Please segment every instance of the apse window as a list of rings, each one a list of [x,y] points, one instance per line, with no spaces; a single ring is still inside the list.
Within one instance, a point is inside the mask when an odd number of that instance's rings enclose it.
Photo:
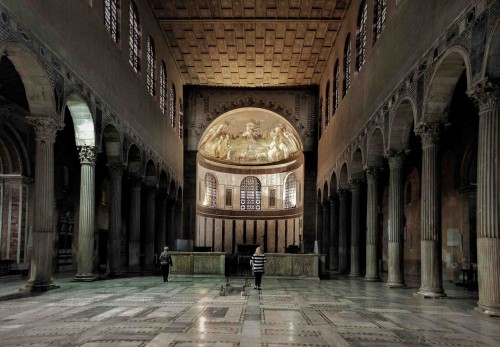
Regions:
[[[216,208],[217,206],[217,185],[215,176],[213,174],[207,173],[205,176],[205,205],[212,208]]]
[[[296,206],[297,199],[296,188],[296,177],[294,173],[290,173],[287,177],[285,181],[285,209],[291,208],[295,208]]]
[[[244,178],[240,186],[240,206],[241,210],[261,210],[261,183],[256,177],[250,176],[245,178]]]

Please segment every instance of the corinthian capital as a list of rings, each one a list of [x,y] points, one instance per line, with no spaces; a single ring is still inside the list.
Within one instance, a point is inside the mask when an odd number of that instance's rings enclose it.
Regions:
[[[418,125],[415,129],[415,134],[421,137],[422,141],[422,146],[424,147],[438,144],[441,127],[441,124],[438,122],[433,122],[431,123],[422,123]]]
[[[97,155],[97,147],[93,146],[78,146],[80,163],[85,164],[95,164]]]
[[[382,167],[376,166],[372,166],[364,169],[367,179],[368,182],[376,182],[380,176],[381,170],[382,172]]]
[[[36,139],[38,142],[49,143],[54,143],[55,141],[57,131],[63,129],[64,125],[61,120],[55,117],[45,116],[26,116],[26,121],[33,126],[36,135]]]
[[[410,151],[406,149],[402,150],[390,149],[385,154],[385,156],[388,160],[390,169],[398,168],[402,168],[406,157],[409,153]]]
[[[480,114],[487,111],[500,108],[500,86],[492,81],[488,80],[488,78],[484,78],[476,83],[466,92],[469,97],[475,104],[478,109]]]
[[[112,162],[108,164],[108,169],[112,180],[115,179],[121,179],[124,169],[125,171],[125,166],[123,163],[119,162]]]

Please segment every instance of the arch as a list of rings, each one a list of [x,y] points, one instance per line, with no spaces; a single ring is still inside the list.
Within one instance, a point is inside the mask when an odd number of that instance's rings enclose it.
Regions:
[[[422,122],[446,122],[448,114],[449,108],[456,85],[465,68],[467,77],[467,86],[470,87],[470,64],[468,54],[462,47],[452,47],[445,52],[443,56],[437,64],[433,74],[431,80],[427,93],[424,99],[424,110],[422,117]]]
[[[487,46],[486,58],[485,63],[485,67],[484,71],[486,76],[492,79],[500,79],[500,20],[498,20],[495,26],[495,28]]]
[[[352,157],[351,163],[351,167],[350,178],[353,179],[362,179],[363,177],[363,166],[364,161],[362,149],[358,147],[354,153]]]
[[[328,194],[329,190],[328,183],[326,180],[323,185],[323,191],[322,200],[323,202],[327,202],[328,200],[328,196],[329,198]]]
[[[5,143],[4,144],[7,149],[11,149],[13,158],[19,158],[19,173],[30,178],[32,173],[31,168],[31,164],[26,146],[22,139],[17,130],[8,123],[4,122],[5,123],[1,123],[2,128],[0,128],[0,135],[3,135]],[[2,170],[0,167],[0,173]]]
[[[132,175],[138,176],[142,175],[142,161],[141,152],[137,146],[138,145],[132,144],[131,144],[128,149],[127,157],[128,169],[129,174]]]
[[[320,188],[318,188],[317,197],[317,203],[321,203],[322,201],[322,193]]]
[[[156,167],[153,161],[151,159],[147,161],[145,171],[145,176],[146,178],[155,177],[156,179],[157,173]]]
[[[338,185],[337,176],[335,172],[332,172],[331,178],[330,181],[330,196],[334,196],[337,193],[338,189]]]
[[[168,186],[168,174],[163,170],[162,169],[160,173],[159,184],[159,188],[163,193],[167,192]]]
[[[112,158],[116,160],[118,158],[122,158],[121,154],[122,149],[121,140],[119,133],[115,126],[109,123],[104,129],[102,137],[102,141],[108,158]]]
[[[261,182],[257,177],[253,176],[246,176],[242,181],[240,185],[240,206],[241,210],[261,210]]]
[[[95,131],[93,118],[87,103],[83,99],[77,95],[73,93],[67,98],[66,103],[72,118],[74,126],[75,136],[75,141],[77,146],[96,146],[95,135]]]
[[[19,74],[23,83],[26,93],[26,97],[28,102],[30,114],[34,116],[53,116],[57,114],[55,105],[55,101],[52,84],[48,74],[39,60],[34,54],[30,52],[28,48],[17,42],[9,42],[0,47],[0,55],[6,55],[12,63]]]
[[[177,191],[176,184],[174,180],[172,179],[170,182],[169,191],[168,189],[168,194],[174,199],[178,198],[177,197],[176,195]]]
[[[416,111],[413,100],[409,98],[404,98],[396,107],[391,121],[389,133],[389,138],[388,149],[407,149],[409,145],[410,131],[411,133],[412,126],[415,122],[416,116]]]
[[[21,175],[23,170],[22,160],[19,152],[12,140],[8,135],[1,131],[0,134],[0,174],[17,174]]]
[[[348,189],[349,185],[349,173],[347,163],[344,163],[342,166],[340,174],[339,185],[339,189]]]
[[[372,133],[368,140],[367,147],[367,166],[370,167],[377,166],[381,166],[383,162],[384,148],[385,148],[384,143],[384,137],[381,130],[378,126]]]
[[[182,201],[183,199],[183,190],[181,186],[179,186],[177,192],[177,200]]]

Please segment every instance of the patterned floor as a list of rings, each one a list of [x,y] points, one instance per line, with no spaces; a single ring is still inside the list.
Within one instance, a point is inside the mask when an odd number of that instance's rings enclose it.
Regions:
[[[433,300],[412,296],[417,288],[389,289],[379,283],[366,283],[362,279],[346,278],[325,281],[305,280],[289,280],[264,278],[262,292],[249,288],[249,296],[242,296],[238,287],[243,285],[244,280],[233,280],[226,296],[220,296],[220,289],[226,280],[219,278],[192,278],[174,277],[166,284],[158,277],[142,277],[87,283],[75,283],[67,279],[57,280],[61,288],[38,296],[0,302],[0,346],[207,346],[402,346],[500,346],[500,319],[485,317],[473,311],[476,301],[459,289],[447,289],[449,299]]]

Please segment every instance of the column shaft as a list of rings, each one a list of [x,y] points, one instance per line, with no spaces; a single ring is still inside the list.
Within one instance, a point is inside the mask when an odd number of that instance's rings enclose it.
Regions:
[[[329,203],[324,201],[323,206],[323,217],[322,248],[322,254],[325,254],[327,257],[326,261],[329,262],[328,252],[330,245],[330,223],[329,218],[330,212]]]
[[[315,252],[321,253],[322,246],[323,242],[321,239],[323,235],[323,210],[322,203],[318,202],[316,206],[316,227]]]
[[[386,155],[389,161],[390,172],[389,195],[389,217],[388,240],[388,274],[387,287],[401,287],[405,286],[404,279],[404,242],[403,237],[404,229],[404,208],[403,179],[402,172],[404,159],[407,154],[407,151],[390,150]]]
[[[485,79],[473,86],[468,94],[475,102],[479,110],[478,159],[477,236],[477,251],[479,298],[477,310],[488,315],[500,316],[500,87]]]
[[[142,180],[136,179],[131,181],[130,208],[130,214],[129,219],[130,223],[129,238],[129,271],[138,271],[140,267],[140,236],[141,214],[141,186]]]
[[[340,188],[339,193],[339,273],[348,273],[348,209],[347,202],[348,204],[348,191]]]
[[[167,219],[167,215],[166,210],[167,204],[166,195],[162,194],[157,197],[157,211],[156,215],[158,216],[158,229],[157,227],[158,232],[156,236],[156,251],[161,253],[161,252],[166,245]]]
[[[339,227],[338,218],[338,208],[334,195],[330,199],[330,219],[329,223],[330,227],[330,244],[329,251],[330,257],[329,266],[330,270],[334,271],[338,271],[338,246],[339,230],[338,225]]]
[[[122,177],[124,168],[124,165],[120,163],[110,163],[109,168],[110,176],[111,180],[110,185],[110,212],[109,231],[108,254],[108,264],[110,276],[120,276],[122,271],[121,267],[120,254],[122,238],[122,224],[121,215],[122,193]]]
[[[380,169],[376,167],[366,169],[367,181],[367,225],[366,248],[366,271],[365,280],[370,281],[377,281],[380,279],[378,269],[377,246],[379,234],[379,201],[378,178]]]
[[[361,211],[360,207],[361,193],[361,181],[357,180],[353,180],[350,185],[351,197],[351,259],[350,276],[355,277],[360,276],[360,259],[359,244],[361,225]]]
[[[54,241],[54,210],[55,206],[54,187],[54,144],[57,131],[62,128],[62,124],[54,118],[50,117],[27,117],[27,121],[33,125],[36,136],[35,184],[35,197],[33,235],[33,253],[31,263],[31,276],[27,288],[33,291],[42,291],[57,288],[51,279]]]
[[[441,208],[440,195],[440,190],[439,151],[438,147],[439,133],[439,123],[433,123],[431,124],[422,124],[416,129],[416,133],[421,136],[423,153],[422,162],[421,205],[421,286],[418,293],[426,297],[441,297],[445,296],[442,284],[441,235],[441,219],[440,212]]]
[[[80,206],[79,211],[78,246],[78,256],[77,273],[74,280],[81,281],[91,281],[95,280],[95,276],[92,272],[93,267],[94,245],[95,213],[95,162],[97,154],[97,148],[93,146],[80,146],[79,153],[81,164]]]
[[[155,251],[154,247],[155,235],[155,199],[156,187],[148,187],[146,195],[146,224],[145,247],[145,263],[144,263],[146,270],[151,270],[154,266],[154,257]]]

